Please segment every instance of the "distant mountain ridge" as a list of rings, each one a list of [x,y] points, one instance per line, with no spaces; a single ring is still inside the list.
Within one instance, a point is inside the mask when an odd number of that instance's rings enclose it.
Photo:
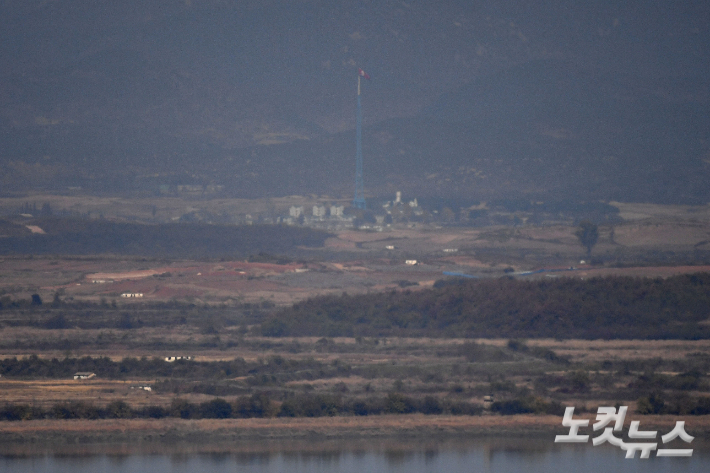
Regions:
[[[100,2],[96,1],[0,2],[0,60],[9,67],[0,72],[0,191],[56,190],[79,186],[94,192],[152,191],[165,184],[210,183],[224,185],[227,193],[242,197],[301,194],[349,195],[352,191],[354,160],[355,70],[363,66],[373,78],[363,85],[365,180],[370,195],[388,194],[398,189],[411,194],[478,199],[512,196],[539,199],[623,200],[694,203],[710,201],[707,189],[710,155],[710,126],[707,115],[709,81],[696,73],[710,62],[705,45],[710,43],[710,29],[700,19],[706,8],[701,2],[616,5],[615,1],[580,7],[570,0],[558,0],[532,9],[523,2],[360,2],[306,0],[251,2]]]

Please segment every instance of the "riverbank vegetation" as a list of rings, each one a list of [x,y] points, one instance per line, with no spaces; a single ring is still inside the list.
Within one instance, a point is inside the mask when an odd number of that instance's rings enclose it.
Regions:
[[[393,414],[458,415],[482,415],[485,409],[477,404],[465,401],[442,400],[434,396],[427,396],[422,399],[417,399],[398,393],[391,393],[384,397],[353,398],[331,395],[304,395],[275,404],[265,393],[248,396],[241,396],[231,403],[220,397],[199,404],[176,398],[169,406],[153,405],[133,407],[124,401],[114,401],[104,406],[83,402],[56,403],[48,408],[27,404],[7,404],[0,408],[0,421],[11,421],[51,419],[157,419],[169,417],[185,419],[266,418],[271,417],[313,417],[358,416]],[[637,414],[710,415],[710,398],[686,399],[682,402],[669,402],[655,394],[647,398],[641,398],[636,409]],[[526,397],[491,403],[486,412],[503,415],[532,414],[547,414],[563,416],[564,408],[559,402],[547,402],[540,398]]]
[[[339,339],[319,338],[286,339],[242,338],[238,350],[246,356],[223,360],[225,353],[217,349],[199,360],[185,359],[169,362],[158,356],[112,358],[107,356],[56,357],[38,356],[8,357],[0,361],[0,384],[6,401],[0,408],[0,420],[152,418],[174,417],[184,419],[223,418],[362,416],[393,414],[464,415],[562,414],[565,405],[574,405],[578,412],[594,412],[598,406],[627,405],[640,414],[710,415],[710,358],[702,352],[707,348],[706,342],[683,342],[688,345],[681,352],[673,342],[627,342],[623,344],[579,341],[543,343],[518,339],[491,341],[396,339]],[[95,374],[88,380],[71,379],[76,371]],[[634,359],[620,359],[613,351],[634,353]]]

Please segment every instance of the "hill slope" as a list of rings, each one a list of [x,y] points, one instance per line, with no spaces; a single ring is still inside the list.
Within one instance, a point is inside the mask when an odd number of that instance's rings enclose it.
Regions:
[[[472,5],[468,2],[326,2],[321,0],[244,2],[99,2],[58,0],[53,2],[3,2],[0,6],[0,58],[5,66],[0,73],[0,187],[5,192],[82,186],[94,192],[156,191],[161,184],[222,184],[231,195],[246,197],[317,193],[351,195],[354,163],[355,83],[357,67],[365,68],[374,79],[363,85],[365,177],[370,194],[390,193],[395,189],[424,196],[462,196],[473,199],[515,195],[532,199],[590,199],[697,203],[710,200],[707,189],[710,124],[707,117],[708,80],[696,73],[710,64],[706,46],[710,39],[704,2],[637,4],[598,3],[581,7],[571,0],[561,0],[533,7],[516,0]]]

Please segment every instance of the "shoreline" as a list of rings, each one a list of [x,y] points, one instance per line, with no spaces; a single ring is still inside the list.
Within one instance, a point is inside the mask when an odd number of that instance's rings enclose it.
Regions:
[[[44,420],[0,422],[0,455],[21,446],[36,446],[47,449],[69,446],[148,445],[159,445],[167,443],[212,444],[259,441],[331,441],[344,440],[353,441],[379,439],[418,440],[477,438],[485,439],[530,438],[539,439],[552,444],[556,434],[567,434],[569,429],[561,426],[562,416],[541,415],[487,416],[460,416],[411,414],[355,417],[216,419],[185,420],[179,419]],[[639,420],[644,430],[657,429],[661,435],[671,430],[678,420],[685,420],[687,432],[696,438],[692,446],[697,449],[705,445],[710,437],[710,416],[647,416],[633,415],[626,419],[624,432],[631,420]],[[592,434],[591,426],[594,421],[594,413],[574,417],[592,419],[584,433]]]

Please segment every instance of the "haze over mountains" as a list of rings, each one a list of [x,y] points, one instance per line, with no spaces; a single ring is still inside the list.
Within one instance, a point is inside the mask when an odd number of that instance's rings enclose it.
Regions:
[[[649,201],[668,203],[702,203],[710,201],[710,119],[708,115],[710,55],[710,9],[705,2],[595,2],[553,1],[534,6],[528,2],[274,1],[5,1],[0,3],[0,188],[3,193],[35,189],[60,191],[77,185],[92,192],[154,191],[168,184],[219,184],[230,196],[251,197],[316,194],[348,196],[353,193],[356,73],[359,66],[373,77],[363,85],[365,182],[368,195],[384,195],[397,189],[426,198]]]

